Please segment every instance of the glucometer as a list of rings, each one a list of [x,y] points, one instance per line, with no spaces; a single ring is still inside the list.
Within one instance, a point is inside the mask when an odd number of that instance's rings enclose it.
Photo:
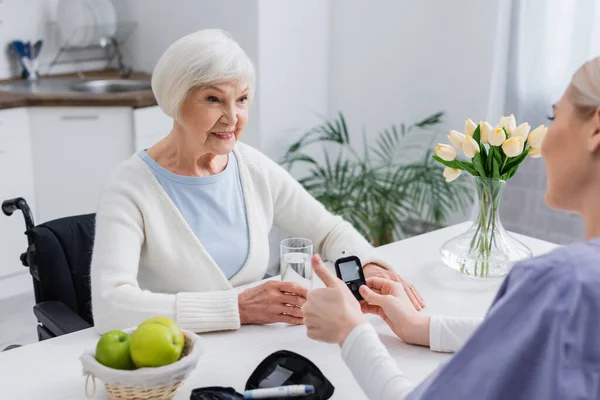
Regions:
[[[355,256],[349,256],[338,259],[335,263],[335,266],[337,277],[346,283],[346,284],[350,290],[358,300],[363,300],[363,299],[359,292],[360,285],[366,285],[366,281],[364,276],[363,269],[360,259]]]

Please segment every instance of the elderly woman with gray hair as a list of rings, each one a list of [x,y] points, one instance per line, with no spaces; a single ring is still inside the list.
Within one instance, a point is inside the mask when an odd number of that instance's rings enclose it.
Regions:
[[[152,88],[160,108],[174,119],[173,127],[166,137],[150,148],[132,156],[115,171],[101,197],[96,218],[96,231],[91,270],[92,307],[95,325],[99,332],[133,326],[152,316],[160,315],[173,318],[182,328],[197,332],[236,329],[242,324],[264,324],[276,322],[303,324],[302,306],[306,300],[307,290],[297,283],[269,281],[242,291],[235,288],[261,280],[265,274],[269,258],[268,235],[273,223],[293,234],[311,239],[319,252],[329,259],[339,258],[343,252],[357,255],[363,262],[365,275],[385,277],[402,283],[416,309],[423,307],[423,300],[412,286],[403,281],[354,228],[340,217],[332,215],[283,169],[257,150],[238,142],[248,121],[248,107],[255,92],[255,74],[253,64],[236,42],[225,32],[218,30],[203,30],[181,38],[170,46],[157,63],[152,78]]]

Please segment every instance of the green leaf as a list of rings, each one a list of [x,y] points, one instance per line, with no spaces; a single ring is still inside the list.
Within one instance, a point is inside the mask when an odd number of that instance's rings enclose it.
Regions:
[[[515,157],[509,158],[501,172],[501,174],[505,174],[512,170],[512,168],[519,165],[527,156],[529,152],[529,149],[525,149],[519,156]]]
[[[438,112],[431,115],[423,120],[418,122],[414,124],[415,127],[422,128],[424,129],[432,125],[435,125],[441,123],[444,112]]]
[[[501,166],[497,160],[497,157],[495,157],[495,151],[493,155],[489,158],[492,160],[492,169],[491,167],[492,174],[492,178],[495,179],[500,179],[501,177],[500,172],[500,168]]]
[[[493,148],[493,153],[492,153],[495,160],[498,165],[501,166],[503,162],[503,158],[505,157],[504,153],[501,147],[491,146],[490,145],[490,150],[491,152]]]
[[[291,145],[289,149],[288,148],[288,153],[290,153],[295,152],[299,150],[302,144],[300,141]]]
[[[481,158],[481,164],[484,169],[485,175],[486,176],[492,175],[491,174],[491,169],[486,169],[488,156],[484,148],[482,151],[482,147],[483,147],[480,143],[480,149],[479,153],[477,153]]]
[[[447,161],[442,159],[438,156],[437,155],[433,155],[433,159],[442,164],[445,166],[452,168],[464,170],[464,168],[459,160]]]
[[[505,153],[504,152],[503,148],[500,146],[498,146],[496,147],[498,152],[500,152],[502,157],[503,157],[503,159],[507,157]]]
[[[461,169],[465,170],[471,174],[475,176],[477,176],[479,175],[477,171],[474,167],[472,163],[470,163],[462,161],[457,161],[463,168]]]
[[[466,171],[475,176],[479,176],[479,174],[475,168],[472,163],[465,162],[460,160],[446,161],[442,159],[437,155],[433,155],[433,159],[447,167],[453,168]]]
[[[474,140],[477,141],[478,144],[480,144],[480,127],[478,124],[477,127],[474,132],[473,137]]]
[[[481,153],[477,153],[473,158],[472,162],[474,167],[478,173],[479,176],[483,178],[487,177],[484,165],[484,162],[482,158],[482,154]]]
[[[343,138],[345,139],[345,143],[349,144],[350,142],[349,134],[345,118],[341,112],[340,111],[339,115],[341,123],[342,133]]]
[[[325,137],[323,137],[323,140],[327,140],[332,141],[339,144],[344,144],[344,139],[343,135],[339,127],[339,121],[335,121],[336,125],[334,126],[331,122],[327,122],[323,131],[325,133]]]
[[[502,179],[505,180],[511,179],[516,173],[519,167],[519,165],[515,165],[511,170],[506,173],[502,175]]]
[[[492,146],[489,150],[486,160],[486,171],[490,172],[490,174],[493,170],[494,154],[495,152],[493,147]],[[481,147],[480,151],[483,151],[483,145],[480,144]]]
[[[294,155],[284,161],[288,162],[287,163],[303,162],[308,163],[313,165],[317,165],[317,162],[311,157],[307,155],[303,154],[296,154],[298,155]]]

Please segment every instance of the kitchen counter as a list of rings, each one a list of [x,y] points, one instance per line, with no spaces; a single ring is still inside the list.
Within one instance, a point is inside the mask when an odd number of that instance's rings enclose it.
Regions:
[[[41,107],[45,106],[58,107],[100,107],[104,106],[111,107],[116,107],[120,106],[124,107],[139,108],[153,106],[157,104],[153,94],[151,90],[130,92],[97,94],[91,93],[54,93],[50,94],[30,93],[19,93],[4,91],[0,91],[0,109],[4,109],[30,106]],[[119,78],[118,71],[97,71],[84,73],[86,80],[99,79],[115,79]],[[69,74],[46,76],[41,77],[40,80],[72,78],[76,80],[77,74]],[[134,73],[128,78],[133,79],[150,79],[150,75],[145,73]],[[0,80],[0,84],[18,81],[21,79]]]

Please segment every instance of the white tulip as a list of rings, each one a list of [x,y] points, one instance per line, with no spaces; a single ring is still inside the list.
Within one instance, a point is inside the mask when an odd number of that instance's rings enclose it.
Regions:
[[[531,147],[530,146],[528,155],[532,157],[533,158],[538,158],[542,156],[541,149],[542,148]]]
[[[488,139],[488,143],[492,146],[500,146],[505,142],[506,138],[506,134],[504,130],[500,127],[493,129],[489,134]]]
[[[526,121],[518,126],[512,134],[513,137],[518,136],[523,137],[526,139],[528,137],[531,127]]]
[[[521,154],[524,150],[524,146],[525,138],[520,136],[516,136],[508,139],[502,144],[502,148],[505,154],[509,157],[515,157]]]
[[[477,125],[470,119],[469,119],[465,121],[465,135],[468,136],[472,137],[474,134],[475,129],[476,131]]]
[[[464,134],[455,130],[450,130],[448,137],[453,146],[457,148],[461,148],[464,141],[466,137]]]
[[[529,134],[528,141],[531,147],[540,148],[543,140],[547,132],[548,128],[543,125],[540,125]]]
[[[502,116],[496,128],[500,128],[504,127],[509,134],[510,135],[512,135],[516,128],[516,122],[515,118],[513,114],[509,115],[511,116]]]
[[[462,149],[465,154],[468,158],[473,158],[480,150],[479,144],[472,137],[468,136],[467,136],[464,141],[462,147]]]
[[[456,157],[456,151],[452,146],[445,144],[438,144],[438,145],[435,149],[436,154],[442,159],[446,161],[453,161]]]
[[[460,175],[462,171],[461,170],[448,167],[446,167],[443,172],[443,176],[445,177],[447,182],[451,182],[458,178]]]
[[[479,125],[480,127],[480,141],[483,143],[489,143],[488,138],[489,138],[489,134],[492,132],[493,128],[487,121],[480,121]]]

